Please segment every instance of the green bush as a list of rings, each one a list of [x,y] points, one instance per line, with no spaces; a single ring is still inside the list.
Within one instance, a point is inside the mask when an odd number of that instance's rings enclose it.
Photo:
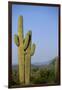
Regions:
[[[43,68],[39,68],[41,69],[37,69],[39,70],[35,72],[37,73],[34,72],[31,76],[31,83],[36,84],[40,84],[51,83],[55,81],[55,78],[54,69],[50,68],[51,69]]]

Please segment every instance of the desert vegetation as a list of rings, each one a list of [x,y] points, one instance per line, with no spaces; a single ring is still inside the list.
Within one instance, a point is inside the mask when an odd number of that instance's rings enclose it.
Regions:
[[[47,65],[44,66],[40,65],[42,66],[37,65],[39,66],[33,65],[31,65],[31,70],[30,81],[29,85],[43,84],[54,84],[58,83],[58,82],[55,77],[55,65],[56,59],[54,59]],[[12,69],[12,84],[16,86],[16,85],[20,85],[19,80],[18,66],[16,65],[14,65]],[[22,84],[21,83],[21,85],[22,85]]]

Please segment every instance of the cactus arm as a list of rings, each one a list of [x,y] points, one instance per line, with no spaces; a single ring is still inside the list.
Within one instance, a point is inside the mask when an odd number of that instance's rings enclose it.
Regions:
[[[24,40],[24,50],[26,50],[30,42],[31,31],[29,31],[26,35],[25,39]]]
[[[28,31],[28,34],[31,35],[32,35],[32,31]]]
[[[29,35],[27,34],[24,40],[24,50],[26,50],[28,46],[29,40]]]
[[[31,48],[31,56],[34,54],[36,46],[35,45],[34,43]]]
[[[19,38],[15,33],[14,37],[14,41],[17,46],[19,46]]]

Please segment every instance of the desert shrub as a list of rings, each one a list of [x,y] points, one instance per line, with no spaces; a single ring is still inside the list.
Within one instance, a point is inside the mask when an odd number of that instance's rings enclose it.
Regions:
[[[48,82],[50,83],[55,82],[55,73],[54,69],[50,69],[49,72]]]
[[[19,85],[19,75],[17,70],[13,70],[12,73],[12,81],[13,85]]]
[[[37,72],[38,70],[38,68],[33,68],[32,70],[33,72]]]
[[[55,81],[55,74],[54,74],[54,69],[53,68],[48,69],[48,68],[40,68],[40,69],[38,69],[38,71],[36,73],[35,72],[31,75],[31,82],[35,84],[45,84],[45,83],[51,83]],[[35,74],[34,73],[35,73]]]

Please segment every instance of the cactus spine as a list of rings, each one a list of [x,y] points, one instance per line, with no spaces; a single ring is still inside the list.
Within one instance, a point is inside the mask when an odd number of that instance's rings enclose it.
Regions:
[[[34,43],[31,48],[31,35],[32,34],[30,30],[26,35],[25,39],[24,40],[23,31],[23,18],[21,15],[18,19],[18,35],[14,35],[14,41],[18,48],[18,60],[19,74],[19,79],[21,84],[25,84],[23,83],[28,84],[30,83],[30,69],[31,61],[31,57],[34,53],[35,49],[35,45]]]

